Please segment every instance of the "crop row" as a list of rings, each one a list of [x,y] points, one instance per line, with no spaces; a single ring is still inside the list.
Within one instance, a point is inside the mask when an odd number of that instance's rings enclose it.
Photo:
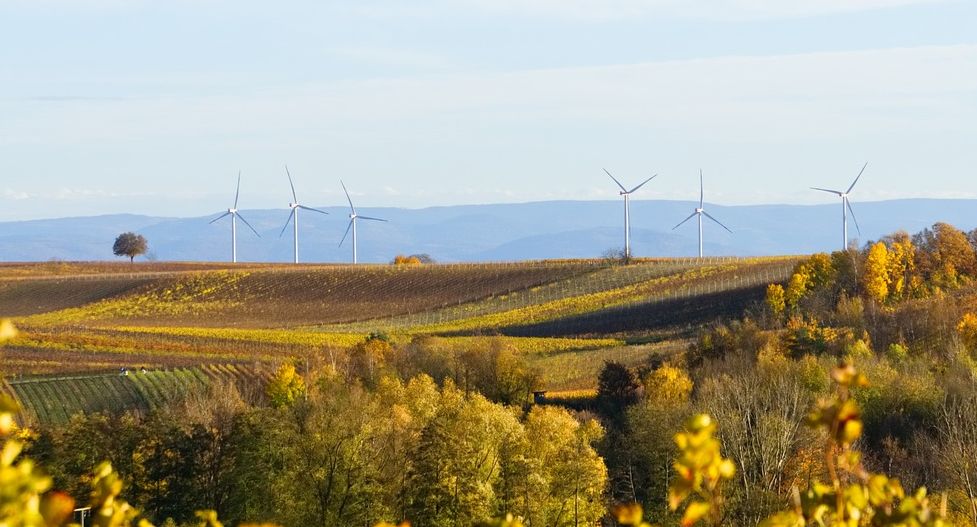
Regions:
[[[404,315],[365,321],[357,323],[326,326],[322,329],[330,331],[364,331],[375,327],[407,329],[427,326],[486,315],[549,302],[565,298],[611,290],[644,281],[676,274],[697,266],[686,261],[678,262],[668,261],[649,261],[626,266],[614,266],[599,268],[587,273],[552,281],[543,285],[518,290],[501,292],[475,301],[424,311],[416,310]]]
[[[148,284],[153,283],[154,279],[142,278],[131,279],[123,278],[103,278],[81,281],[68,278],[42,280],[0,280],[0,313],[8,317],[18,317],[71,308],[115,297],[136,291]]]
[[[159,282],[147,290],[134,294],[104,299],[90,304],[37,315],[27,318],[27,323],[38,325],[75,324],[102,320],[125,319],[158,316],[177,316],[196,317],[219,311],[233,306],[233,302],[213,300],[216,296],[232,296],[226,294],[226,290],[233,289],[235,285],[247,273],[219,271],[208,273],[190,273],[175,281],[165,280]]]
[[[782,280],[784,275],[794,264],[793,260],[765,261],[729,264],[696,268],[677,274],[656,278],[614,289],[576,296],[567,297],[548,302],[480,316],[412,328],[413,333],[442,333],[459,332],[533,324],[623,306],[660,302],[676,298],[684,298]]]
[[[118,373],[26,378],[15,379],[8,382],[9,390],[22,405],[27,420],[43,423],[64,423],[77,413],[141,411],[156,409],[189,393],[202,390],[216,380],[239,383],[241,385],[264,384],[268,378],[266,373],[240,366],[213,365],[201,367],[141,372],[137,370],[124,375]]]
[[[364,340],[364,335],[338,334],[306,331],[212,328],[115,327],[111,328],[42,327],[26,329],[8,348],[5,359],[8,371],[15,373],[42,373],[66,369],[87,370],[125,367],[178,367],[209,362],[264,363],[276,362],[289,357],[302,357],[326,349],[345,350]],[[539,354],[613,347],[623,345],[622,341],[615,339],[580,339],[533,337],[490,337],[499,339],[506,346],[520,353]],[[455,348],[472,347],[480,337],[441,337],[442,342]],[[405,342],[409,335],[393,335],[394,341]]]
[[[709,278],[717,269],[726,271],[743,269],[737,277],[730,278],[728,272],[723,274],[723,280],[743,282],[761,280],[781,281],[781,271],[770,272],[770,268],[791,268],[796,260],[792,258],[753,258],[749,259],[665,260],[654,260],[627,266],[605,268],[588,274],[505,295],[500,295],[471,303],[397,317],[385,318],[358,323],[321,326],[320,330],[334,332],[362,332],[381,328],[388,331],[408,331],[416,333],[472,330],[479,328],[497,328],[515,324],[524,324],[639,302],[645,302],[649,298],[663,300],[680,295],[697,294],[718,287]],[[663,293],[664,283],[674,283],[677,287]],[[730,284],[719,284],[719,290],[726,290]]]
[[[158,280],[159,284],[134,294],[104,299],[90,304],[37,315],[26,319],[32,325],[51,325],[109,323],[131,323],[209,326],[220,326],[245,324],[260,327],[280,327],[286,325],[324,323],[368,319],[464,303],[498,294],[540,286],[549,282],[588,273],[598,268],[596,263],[541,263],[537,265],[500,265],[416,267],[372,266],[361,268],[346,267],[287,270],[278,268],[267,270],[193,272]],[[61,284],[64,290],[89,287],[76,284]],[[27,282],[21,287],[43,287],[37,282]]]

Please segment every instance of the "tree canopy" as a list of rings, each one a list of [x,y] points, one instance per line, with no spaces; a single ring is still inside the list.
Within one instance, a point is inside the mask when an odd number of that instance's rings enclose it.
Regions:
[[[113,246],[113,253],[117,256],[124,256],[130,258],[131,263],[135,257],[146,253],[148,249],[148,242],[144,236],[131,232],[126,232],[119,235],[116,239]]]

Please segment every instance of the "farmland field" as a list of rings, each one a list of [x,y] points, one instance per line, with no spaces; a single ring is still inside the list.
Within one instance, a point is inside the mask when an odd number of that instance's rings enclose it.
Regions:
[[[760,298],[766,284],[785,280],[798,259],[785,257],[749,259],[650,259],[619,266],[596,260],[413,266],[278,265],[53,263],[0,265],[0,315],[13,318],[21,334],[0,351],[0,371],[7,379],[0,389],[14,394],[37,419],[61,422],[73,413],[122,408],[146,409],[177,392],[201,388],[215,371],[250,371],[240,378],[255,380],[280,362],[293,359],[307,364],[344,354],[373,331],[383,331],[401,345],[423,335],[436,336],[453,349],[467,349],[485,338],[524,357],[539,373],[547,389],[580,394],[593,389],[597,372],[606,359],[634,366],[683,351],[693,328],[720,317],[738,315]],[[149,372],[142,377],[119,377],[120,368]],[[169,380],[139,388],[157,377]]]

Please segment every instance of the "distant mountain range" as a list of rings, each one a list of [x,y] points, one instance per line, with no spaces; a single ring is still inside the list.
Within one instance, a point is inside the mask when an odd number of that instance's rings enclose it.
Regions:
[[[359,258],[365,262],[388,262],[397,254],[425,253],[442,262],[597,257],[608,249],[623,247],[623,205],[617,201],[555,201],[545,202],[437,207],[423,209],[365,208],[357,212],[388,219],[390,223],[364,222],[359,223]],[[230,258],[230,226],[226,219],[212,225],[207,223],[222,212],[217,210],[212,216],[193,218],[172,218],[131,215],[115,215],[0,223],[0,261],[112,260],[111,246],[117,234],[131,230],[142,234],[149,240],[151,257],[161,260],[188,261],[218,261]],[[743,256],[811,253],[838,249],[842,243],[840,204],[811,206],[794,205],[706,206],[707,210],[735,232],[731,235],[706,219],[705,228],[706,254]],[[911,200],[853,203],[861,230],[860,241],[871,240],[900,229],[914,233],[941,220],[967,230],[977,227],[977,200]],[[695,256],[697,249],[697,231],[694,220],[673,231],[672,227],[694,211],[693,201],[632,201],[632,243],[635,256]],[[340,207],[321,207],[329,216],[303,211],[301,219],[301,260],[305,262],[348,262],[351,258],[350,246],[337,247],[347,224],[347,210]],[[245,210],[241,212],[261,234],[260,240],[239,222],[238,251],[240,261],[291,261],[291,230],[280,236],[288,210]],[[850,237],[859,236],[854,224],[850,223]]]

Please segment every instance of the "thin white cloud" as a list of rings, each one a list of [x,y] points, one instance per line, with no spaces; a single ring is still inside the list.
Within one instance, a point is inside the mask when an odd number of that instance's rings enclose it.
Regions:
[[[869,177],[879,186],[910,192],[910,177],[931,172],[936,165],[950,175],[977,162],[971,139],[977,131],[977,44],[757,57],[743,56],[609,66],[337,82],[278,87],[253,93],[28,104],[0,100],[0,146],[12,151],[80,151],[85,164],[104,156],[104,163],[84,167],[91,173],[121,170],[113,158],[123,157],[148,177],[170,177],[191,188],[231,163],[266,164],[260,168],[243,164],[249,181],[281,172],[281,161],[299,162],[309,174],[322,165],[337,173],[353,173],[374,183],[371,204],[425,203],[419,189],[403,189],[404,177],[430,187],[463,181],[472,191],[452,190],[450,198],[466,202],[510,196],[504,188],[520,188],[519,200],[542,197],[555,185],[586,190],[603,166],[632,180],[650,168],[667,175],[650,188],[654,197],[685,197],[700,162],[715,185],[715,200],[746,202],[792,200],[793,189],[817,185],[840,185],[849,180],[867,158],[872,161]],[[970,184],[968,179],[933,173],[930,196]],[[732,192],[733,184],[758,176],[770,183],[764,188]],[[402,195],[373,194],[385,184],[401,190]],[[432,193],[431,200],[450,203],[449,195]],[[902,187],[885,184],[890,176],[902,178]],[[8,173],[24,172],[7,157]],[[372,188],[353,183],[354,193]]]
[[[439,55],[401,48],[375,47],[342,47],[328,50],[327,54],[352,62],[381,66],[433,70],[441,70],[451,67],[452,63],[444,57]]]
[[[30,199],[31,195],[26,192],[14,190],[9,188],[5,189],[0,194],[3,199],[20,201]]]
[[[664,16],[689,18],[724,19],[786,18],[811,16],[889,8],[915,4],[936,3],[945,0],[462,0],[471,5],[486,11],[528,16],[554,16],[581,19],[616,19],[646,16]]]
[[[102,139],[120,140],[244,133],[291,135],[297,141],[322,141],[302,134],[338,133],[345,140],[383,141],[401,136],[403,123],[425,123],[415,133],[439,134],[458,127],[458,119],[470,118],[472,124],[501,123],[533,123],[548,119],[571,123],[595,122],[640,125],[675,133],[734,140],[753,139],[792,141],[841,134],[850,136],[956,130],[972,132],[977,105],[977,45],[967,45],[758,57],[734,57],[612,66],[343,82],[277,88],[246,95],[175,97],[104,102],[79,100],[73,103],[23,105],[0,102],[8,118],[0,126],[0,138],[7,143],[86,143]]]

